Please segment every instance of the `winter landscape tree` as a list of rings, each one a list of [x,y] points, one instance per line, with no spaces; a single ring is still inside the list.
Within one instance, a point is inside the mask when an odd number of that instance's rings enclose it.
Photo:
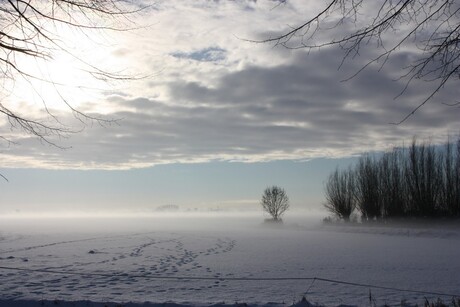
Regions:
[[[326,209],[338,217],[346,221],[350,221],[350,216],[355,208],[355,182],[354,184],[355,175],[354,171],[350,168],[345,171],[340,171],[337,169],[332,173],[329,176],[325,184],[324,190],[325,194],[326,202],[324,205]]]
[[[449,138],[445,144],[435,145],[425,142],[417,142],[415,137],[410,146],[396,148],[383,154],[367,154],[360,157],[355,166],[345,170],[336,170],[331,174],[326,182],[324,191],[326,198],[325,208],[339,218],[346,220],[353,200],[355,209],[360,212],[363,221],[409,217],[430,218],[458,218],[460,214],[460,137],[455,144]],[[348,180],[351,176],[354,180]]]
[[[281,216],[288,210],[290,205],[289,203],[289,199],[286,192],[283,188],[276,186],[267,187],[264,192],[262,196],[261,203],[263,210],[270,214],[272,218],[275,222],[281,221]]]

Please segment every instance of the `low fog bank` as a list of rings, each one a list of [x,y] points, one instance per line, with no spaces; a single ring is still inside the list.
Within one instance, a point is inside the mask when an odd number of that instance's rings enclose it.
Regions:
[[[282,223],[269,222],[270,216],[260,211],[178,212],[91,212],[82,212],[74,213],[68,212],[58,213],[21,213],[0,215],[0,237],[9,234],[54,234],[58,233],[77,234],[116,234],[160,232],[189,232],[198,231],[204,233],[222,232],[226,233],[272,231],[321,231],[341,233],[366,233],[371,234],[460,238],[460,221],[449,219],[428,220],[424,219],[401,219],[364,222],[347,222],[330,220],[325,222],[326,212],[291,210],[286,213]]]
[[[260,211],[236,212],[182,212],[128,213],[72,213],[48,214],[44,213],[36,214],[13,214],[0,216],[0,232],[31,233],[49,233],[61,232],[84,233],[115,233],[182,230],[227,231],[247,231],[252,229],[269,228],[284,228],[288,229],[321,227],[324,215],[320,212],[296,211],[289,212],[283,219],[283,223],[275,225],[265,222],[270,217]]]

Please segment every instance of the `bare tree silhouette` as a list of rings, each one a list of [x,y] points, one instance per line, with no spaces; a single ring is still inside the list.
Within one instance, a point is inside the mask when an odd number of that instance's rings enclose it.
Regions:
[[[288,210],[289,206],[289,199],[285,190],[277,186],[273,186],[265,189],[265,190],[262,196],[261,204],[263,209],[271,215],[274,221],[280,221],[282,216],[284,212]]]
[[[36,61],[52,61],[55,54],[60,52],[68,55],[83,65],[90,77],[102,81],[134,79],[133,76],[103,70],[86,59],[78,57],[64,42],[61,29],[65,28],[80,32],[89,39],[88,31],[126,31],[134,29],[136,24],[132,19],[135,14],[146,8],[141,6],[134,1],[122,0],[6,0],[0,2],[0,85],[5,93],[11,91],[7,82],[13,83],[19,79],[25,80],[30,85],[30,90],[34,91],[33,81],[45,82],[55,86],[60,81],[31,73],[23,59],[32,59]],[[61,147],[50,137],[54,136],[65,137],[77,131],[68,127],[48,108],[46,99],[42,98],[42,111],[47,115],[47,120],[40,119],[35,116],[10,105],[0,102],[0,112],[7,120],[12,130],[19,130],[37,138],[44,143],[54,146]],[[60,100],[73,114],[81,122],[88,120],[102,124],[109,124],[115,120],[91,115],[80,111],[71,104],[67,98],[61,95]],[[0,135],[0,138],[10,144],[16,141]]]
[[[355,196],[356,190],[355,178],[356,176],[354,171],[350,168],[345,171],[341,171],[337,168],[334,172],[330,174],[326,182],[325,181],[324,191],[326,202],[324,206],[328,211],[347,222],[350,221],[350,216],[355,208],[356,204]]]
[[[301,24],[289,27],[286,31],[264,40],[256,42],[271,43],[293,49],[305,48],[309,51],[331,46],[338,46],[344,50],[344,56],[343,61],[361,54],[366,47],[370,50],[377,50],[377,54],[372,52],[366,64],[349,78],[352,78],[372,64],[376,64],[380,67],[384,66],[392,55],[399,50],[411,50],[412,54],[406,67],[402,67],[401,78],[406,80],[406,86],[401,94],[408,88],[413,80],[418,79],[424,80],[434,84],[433,90],[424,98],[407,114],[394,124],[399,124],[405,121],[430,100],[451,80],[457,80],[460,76],[460,2],[453,0],[389,0],[381,1],[349,0],[329,0],[312,17]],[[460,106],[460,101],[453,101],[445,104],[453,106]],[[279,2],[287,4],[288,0],[283,0]]]
[[[350,212],[355,208],[361,213],[362,222],[386,219],[398,219],[411,217],[426,218],[458,219],[460,215],[460,137],[454,143],[449,137],[444,144],[434,145],[429,142],[417,142],[415,138],[408,147],[395,147],[390,151],[383,153],[366,154],[360,157],[357,163],[350,168],[343,170],[336,170],[330,174],[324,188],[326,199],[324,206],[337,217],[347,220]]]

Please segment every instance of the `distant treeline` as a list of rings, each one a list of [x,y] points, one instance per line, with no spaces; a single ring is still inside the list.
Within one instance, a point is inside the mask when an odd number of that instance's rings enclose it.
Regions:
[[[328,178],[324,188],[326,200],[325,207],[338,217],[346,221],[350,220],[350,215],[355,211],[359,212],[363,221],[386,218],[407,217],[460,217],[460,138],[455,142],[448,141],[442,145],[435,145],[425,142],[419,143],[414,139],[409,147],[396,148],[391,151],[380,154],[364,154],[355,165],[345,170],[336,169]]]

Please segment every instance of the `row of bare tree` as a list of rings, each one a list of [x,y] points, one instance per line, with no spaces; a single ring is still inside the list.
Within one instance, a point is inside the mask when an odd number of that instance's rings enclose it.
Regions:
[[[325,207],[339,218],[348,221],[355,210],[359,212],[363,220],[369,220],[385,218],[406,217],[460,217],[460,138],[454,143],[449,140],[444,145],[435,145],[425,142],[419,143],[414,139],[409,147],[396,148],[391,151],[380,154],[367,154],[361,157],[355,165],[344,170],[336,169],[327,179],[324,190],[326,199]]]

